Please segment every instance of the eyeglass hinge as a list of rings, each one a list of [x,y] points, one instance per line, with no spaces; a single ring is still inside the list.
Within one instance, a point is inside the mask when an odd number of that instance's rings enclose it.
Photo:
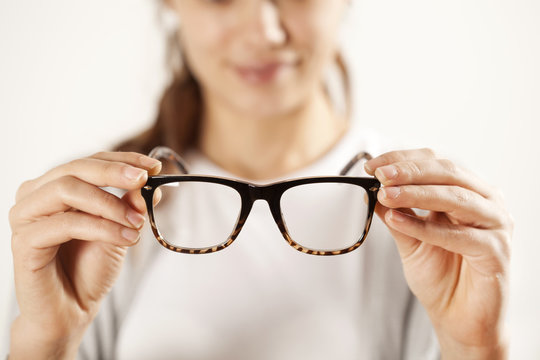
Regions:
[[[152,186],[148,185],[147,185],[143,187],[145,190],[152,190]]]
[[[369,189],[369,190],[375,192],[373,191],[378,191],[379,189],[379,187],[374,186]]]

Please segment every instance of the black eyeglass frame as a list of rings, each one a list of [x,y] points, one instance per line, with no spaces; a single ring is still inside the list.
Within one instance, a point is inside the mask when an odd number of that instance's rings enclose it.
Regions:
[[[273,218],[285,240],[294,248],[299,251],[307,254],[328,256],[344,254],[352,251],[361,246],[367,236],[372,220],[377,198],[377,193],[380,187],[380,183],[375,177],[354,177],[345,175],[359,160],[372,158],[368,153],[359,153],[348,163],[338,176],[323,176],[309,177],[286,180],[264,185],[258,185],[248,182],[221,177],[202,175],[194,175],[188,174],[187,166],[181,157],[172,150],[165,147],[157,147],[149,155],[155,158],[166,158],[173,161],[184,174],[176,175],[161,175],[149,176],[145,186],[140,190],[145,201],[153,234],[161,245],[170,250],[181,253],[194,254],[201,254],[217,252],[226,248],[233,243],[242,229],[256,200],[265,200],[269,205]],[[342,183],[360,186],[365,190],[368,198],[368,209],[366,222],[362,236],[352,245],[346,248],[337,250],[325,250],[311,249],[295,242],[289,234],[282,216],[280,203],[283,193],[292,187],[318,183]],[[171,244],[162,236],[155,222],[153,199],[155,190],[163,185],[178,182],[202,182],[218,184],[227,186],[237,191],[241,199],[241,210],[233,230],[226,241],[214,246],[201,248],[190,248],[182,247]]]

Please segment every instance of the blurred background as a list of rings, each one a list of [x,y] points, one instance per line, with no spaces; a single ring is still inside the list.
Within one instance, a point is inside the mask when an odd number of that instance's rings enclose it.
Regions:
[[[508,312],[512,359],[540,359],[540,306],[540,242],[534,226],[539,214],[534,204],[540,200],[540,187],[536,180],[540,174],[538,137],[540,133],[540,1],[530,0],[378,1],[352,0],[349,13],[344,21],[341,42],[353,79],[355,114],[360,121],[411,147],[429,146],[475,172],[503,190],[509,208],[515,219],[510,302]],[[17,188],[22,181],[36,177],[55,165],[105,149],[146,127],[153,121],[158,99],[167,79],[164,69],[164,33],[158,22],[156,0],[78,1],[0,0],[0,149],[5,161],[0,196],[0,323],[4,325],[13,281],[8,214]],[[0,338],[6,337],[7,326],[0,326]]]

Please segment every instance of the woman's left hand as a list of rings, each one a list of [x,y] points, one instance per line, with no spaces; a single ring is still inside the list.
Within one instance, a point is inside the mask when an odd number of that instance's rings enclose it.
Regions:
[[[366,162],[366,170],[380,180],[383,186],[379,191],[376,212],[389,228],[396,241],[409,287],[424,306],[433,324],[439,340],[443,357],[465,359],[494,359],[507,357],[507,344],[505,336],[504,312],[508,294],[508,277],[513,220],[503,204],[501,193],[450,161],[437,158],[431,149],[390,152]],[[426,214],[416,215],[413,209],[426,210]]]

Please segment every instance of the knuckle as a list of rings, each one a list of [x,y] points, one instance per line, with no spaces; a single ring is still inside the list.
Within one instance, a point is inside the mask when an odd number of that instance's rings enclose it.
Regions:
[[[383,165],[390,164],[391,162],[391,153],[385,153],[379,156],[380,161],[381,159],[381,164]]]
[[[118,153],[124,161],[132,162],[136,163],[143,155],[136,152],[130,151],[121,151],[123,152],[118,152]]]
[[[423,172],[422,170],[417,163],[410,161],[406,162],[403,162],[398,165],[398,174],[408,179],[413,179],[421,177]]]
[[[73,159],[63,165],[64,168],[66,169],[67,173],[73,173],[75,169],[79,167],[81,165],[82,159]]]
[[[16,269],[21,266],[26,269],[32,269],[32,267],[35,262],[32,258],[31,253],[32,248],[30,244],[25,240],[23,235],[13,234],[11,241],[11,251],[13,258],[13,262]]]
[[[445,159],[442,159],[438,160],[441,166],[447,173],[452,174],[456,174],[458,170],[456,165],[451,160]]]
[[[101,234],[101,229],[99,224],[94,222],[89,219],[89,215],[76,211],[71,211],[57,216],[56,215],[55,224],[58,233],[64,234],[65,237],[71,239],[81,239],[86,240],[87,234]]]
[[[18,254],[20,254],[21,250],[21,242],[19,238],[19,234],[13,232],[11,238],[11,251],[13,255],[14,259],[15,262],[18,257],[19,257]]]
[[[471,242],[475,241],[476,236],[476,232],[471,228],[466,226],[454,225],[448,225],[448,231],[449,235],[447,238],[448,241],[453,241],[457,239],[461,241],[467,242]]]
[[[458,232],[461,239],[467,242],[476,242],[476,233],[473,229],[469,228],[461,228],[456,231]]]
[[[122,176],[122,173],[123,165],[119,165],[118,163],[112,162],[107,161],[102,164],[102,170],[101,174],[103,181],[109,182],[113,182],[121,176]]]
[[[98,158],[102,158],[106,156],[107,154],[107,152],[103,151],[99,151],[95,153],[88,157],[90,158],[94,158],[94,159]]]
[[[91,162],[96,160],[89,157],[85,157],[87,158],[79,158],[73,159],[62,165],[56,169],[60,172],[59,176],[63,175],[74,174],[88,166],[88,164]]]
[[[400,161],[406,161],[410,159],[411,157],[411,150],[399,150],[392,152],[392,157],[393,161],[397,162]]]
[[[410,187],[406,187],[408,188],[407,190],[413,198],[418,199],[425,199],[430,198],[432,194],[431,193],[426,187],[422,186],[418,186],[413,193],[412,189]]]
[[[69,211],[65,213],[60,213],[53,215],[51,221],[52,227],[54,227],[57,234],[62,234],[62,236],[66,238],[73,239],[81,238],[83,233],[92,233],[99,230],[97,227],[90,224],[86,216],[82,213],[78,211]]]
[[[71,211],[64,213],[59,213],[52,215],[50,219],[51,225],[55,228],[60,232],[71,234],[73,228],[72,224],[77,221],[78,215],[76,212]]]
[[[104,219],[100,218],[96,218],[98,219],[93,219],[93,221],[88,222],[93,224],[90,225],[96,229],[96,233],[98,236],[104,233],[107,233],[109,230],[108,222]]]
[[[421,186],[412,186],[407,185],[403,186],[400,186],[400,191],[398,195],[394,200],[395,204],[401,207],[408,207],[406,208],[414,207],[420,204],[422,200],[426,198],[426,190]]]
[[[471,199],[471,194],[459,187],[455,186],[449,188],[449,191],[451,196],[456,202],[459,206],[467,204]]]
[[[15,258],[19,258],[29,250],[27,249],[31,249],[36,241],[35,237],[29,235],[36,233],[36,227],[40,225],[36,222],[31,222],[33,223],[20,224],[12,228],[11,235],[11,251],[15,260]],[[38,234],[42,235],[44,231],[39,231]],[[50,231],[50,229],[43,229],[47,231]]]
[[[64,213],[56,213],[50,217],[47,224],[49,229],[54,229],[55,236],[58,236],[68,238],[76,238],[77,229],[81,228],[83,224],[81,220],[82,217],[80,212],[72,210]]]
[[[18,188],[15,195],[16,202],[17,202],[27,194],[27,193],[31,191],[33,180],[27,180],[22,183],[21,184]]]
[[[12,228],[11,240],[11,244],[12,252],[14,253],[19,249],[22,242],[21,230],[18,228],[14,228],[13,230]]]
[[[84,159],[74,159],[54,169],[57,175],[58,175],[57,178],[77,173],[78,170],[85,166],[86,160]]]
[[[95,240],[102,239],[111,235],[114,231],[115,224],[113,222],[103,218],[95,216],[90,216],[85,219],[84,224],[85,227],[89,228],[89,229],[95,238]]]
[[[95,195],[100,197],[102,202],[103,206],[109,208],[116,208],[118,207],[119,199],[114,195],[108,192],[103,192],[96,188],[95,190],[96,194]]]
[[[109,151],[105,151],[101,150],[89,156],[88,155],[88,159],[102,160],[109,159],[113,153],[114,152]]]
[[[428,157],[432,158],[436,158],[437,157],[436,153],[433,149],[429,148],[425,147],[427,148],[422,148],[421,151],[422,152]]]
[[[494,232],[494,238],[491,242],[492,249],[494,254],[498,257],[509,258],[511,254],[511,237],[508,231],[500,229]]]
[[[69,195],[75,186],[76,181],[74,177],[69,175],[65,175],[55,180],[53,184],[54,190],[62,199],[66,199],[70,196]]]
[[[104,174],[111,175],[113,174],[111,173],[117,172],[119,171],[119,167],[116,163],[112,162],[105,162],[103,165],[103,170]]]
[[[31,260],[30,255],[35,247],[36,238],[29,235],[33,233],[33,231],[27,231],[23,229],[18,229],[12,233],[11,240],[11,251],[13,255],[13,260],[15,263],[18,262],[26,267],[30,267],[30,262]]]
[[[386,158],[391,161],[392,160],[394,160],[400,158],[400,155],[402,152],[398,150],[394,150],[387,153],[386,154]]]
[[[147,157],[146,155],[140,153],[134,152],[130,152],[130,158],[132,159],[131,163],[139,165],[140,164],[144,164],[144,162]]]
[[[17,205],[13,205],[9,210],[8,216],[8,220],[13,232],[14,227],[18,217],[18,210]]]
[[[134,159],[139,159],[144,157],[146,156],[137,152],[130,151],[130,152],[123,153],[130,157]]]
[[[403,159],[402,151],[396,150],[392,151],[390,151],[380,156],[381,159],[383,164],[391,164],[400,160]]]
[[[411,197],[411,194],[413,191],[409,186],[405,185],[404,186],[400,186],[396,187],[397,192],[394,197],[395,200],[403,201]]]

